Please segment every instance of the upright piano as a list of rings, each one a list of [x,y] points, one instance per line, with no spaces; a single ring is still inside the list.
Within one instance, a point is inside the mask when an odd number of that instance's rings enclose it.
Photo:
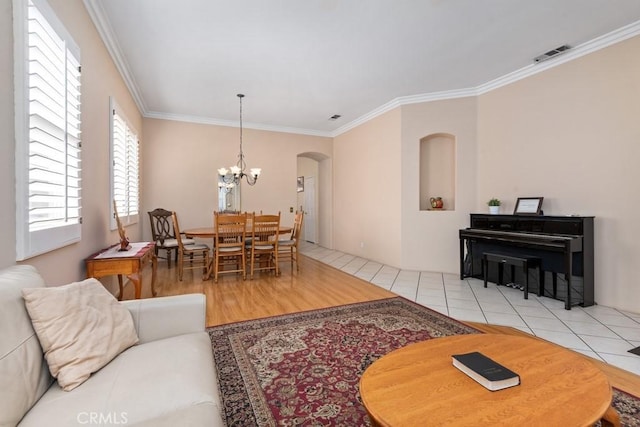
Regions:
[[[460,279],[471,276],[480,277],[482,254],[495,252],[518,257],[540,257],[542,272],[553,274],[554,286],[558,273],[563,275],[566,289],[560,295],[564,297],[565,309],[570,310],[572,305],[590,306],[594,304],[594,216],[546,216],[470,214],[470,228],[459,230],[460,248]]]

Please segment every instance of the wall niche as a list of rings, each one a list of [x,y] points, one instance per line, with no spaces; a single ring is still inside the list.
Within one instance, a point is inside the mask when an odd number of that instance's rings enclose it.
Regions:
[[[456,143],[455,136],[447,133],[436,133],[424,137],[420,139],[420,165],[419,202],[420,210],[442,210],[446,211],[455,210],[455,188],[456,166],[455,158],[456,148]],[[443,209],[433,209],[431,202],[431,198],[438,198],[442,199]]]

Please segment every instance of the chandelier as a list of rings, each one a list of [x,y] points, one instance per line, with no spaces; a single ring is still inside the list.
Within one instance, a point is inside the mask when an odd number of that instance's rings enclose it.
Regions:
[[[240,101],[240,147],[237,164],[228,169],[223,167],[218,169],[218,173],[220,176],[219,185],[220,189],[224,187],[228,192],[235,186],[239,185],[242,178],[246,178],[247,183],[252,186],[256,183],[261,172],[261,168],[251,168],[249,174],[245,173],[246,166],[242,146],[242,129],[242,98],[246,95],[242,94],[236,94]]]

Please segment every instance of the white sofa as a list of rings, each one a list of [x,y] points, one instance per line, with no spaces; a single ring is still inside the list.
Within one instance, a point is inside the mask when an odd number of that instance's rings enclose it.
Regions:
[[[205,296],[197,294],[128,301],[122,303],[130,310],[139,339],[139,343],[127,349],[78,387],[68,392],[62,390],[51,375],[22,297],[21,288],[44,286],[44,281],[34,267],[24,265],[10,267],[0,271],[0,426],[37,426],[114,425],[123,426],[222,426],[218,386],[209,338],[205,330]]]

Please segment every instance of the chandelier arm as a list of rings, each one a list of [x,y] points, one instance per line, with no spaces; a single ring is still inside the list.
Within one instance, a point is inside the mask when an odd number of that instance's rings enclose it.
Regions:
[[[258,177],[245,174],[242,175],[246,178],[247,183],[251,186],[255,185],[257,181],[257,178]]]

